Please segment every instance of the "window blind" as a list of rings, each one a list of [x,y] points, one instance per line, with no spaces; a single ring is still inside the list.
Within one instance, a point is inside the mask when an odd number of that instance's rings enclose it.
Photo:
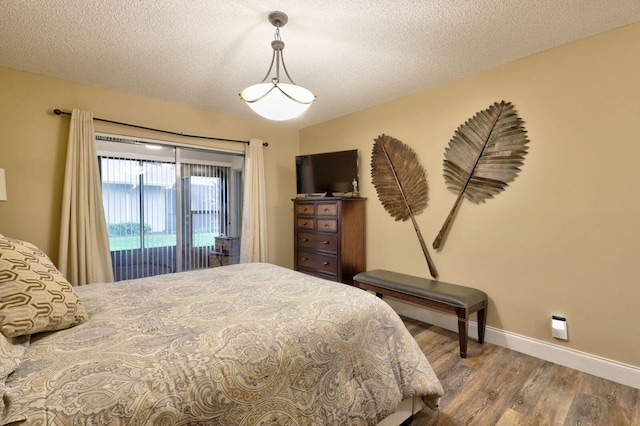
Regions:
[[[216,236],[233,236],[239,228],[238,222],[242,189],[238,182],[237,175],[242,172],[242,156],[182,147],[161,146],[151,150],[142,144],[97,138],[105,214],[107,221],[114,272],[115,281],[209,267],[208,257],[215,249]]]

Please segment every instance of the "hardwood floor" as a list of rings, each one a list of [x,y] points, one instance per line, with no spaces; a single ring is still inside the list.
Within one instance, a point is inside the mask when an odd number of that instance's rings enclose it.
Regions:
[[[480,344],[470,338],[467,359],[459,358],[457,334],[408,318],[403,318],[405,324],[426,355],[442,384],[445,392],[439,413],[425,408],[411,421],[410,426],[447,425],[489,425],[512,426],[537,425],[598,425],[615,426],[640,425],[640,390],[626,386],[488,343]]]

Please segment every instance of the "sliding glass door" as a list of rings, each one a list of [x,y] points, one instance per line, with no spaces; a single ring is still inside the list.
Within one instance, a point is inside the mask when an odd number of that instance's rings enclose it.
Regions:
[[[243,156],[198,149],[141,143],[120,138],[97,136],[97,142],[102,181],[103,200],[107,222],[115,279],[120,280],[209,267],[209,257],[215,253],[216,239],[222,236],[237,236],[239,232],[241,185],[237,177],[242,172]]]

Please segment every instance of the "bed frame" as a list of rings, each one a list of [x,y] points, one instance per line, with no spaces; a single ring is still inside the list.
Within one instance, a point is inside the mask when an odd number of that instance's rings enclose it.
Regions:
[[[418,413],[423,407],[420,397],[414,396],[414,397],[403,400],[396,411],[377,424],[377,426],[394,426],[407,425],[414,415]]]

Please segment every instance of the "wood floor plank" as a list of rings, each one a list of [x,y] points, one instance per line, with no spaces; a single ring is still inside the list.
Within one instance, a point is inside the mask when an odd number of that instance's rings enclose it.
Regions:
[[[630,410],[630,424],[633,425],[640,425],[640,389],[635,389],[635,394],[632,405],[631,407],[635,407]]]
[[[461,358],[450,355],[460,348],[459,347],[457,339],[454,339],[451,332],[434,327],[419,335],[417,341],[433,367],[434,371],[445,371],[452,368],[460,362]]]
[[[632,424],[632,409],[637,403],[638,390],[633,388],[609,381],[605,379],[591,375],[585,375],[585,379],[582,391],[587,394],[602,398],[606,403],[607,420],[616,425],[628,425]]]
[[[504,413],[496,424],[496,426],[530,426],[531,424],[530,420],[528,420],[526,416],[521,413],[509,408]]]
[[[495,404],[501,404],[500,393],[495,391],[495,384],[504,382],[500,377],[496,382],[474,379],[484,371],[468,367],[465,359],[453,372],[435,373],[443,377],[442,381],[446,396],[442,398],[441,409],[449,416],[444,419],[450,420],[454,424],[496,424],[492,419],[488,419],[487,412],[492,413],[498,411],[493,409]],[[498,364],[511,362],[515,353],[511,351],[509,354],[503,354],[499,357],[486,357]],[[499,376],[503,374],[499,365],[492,371]],[[481,417],[483,421],[479,423],[477,419]],[[499,350],[501,348],[493,346]]]
[[[492,380],[487,383],[483,386],[483,390],[485,402],[482,408],[478,413],[475,418],[478,424],[484,424],[489,425],[497,423],[508,407],[512,405],[516,395],[523,387],[536,367],[538,366],[539,362],[531,357],[501,347],[501,356],[495,359],[500,361],[495,363],[492,369],[494,373]]]
[[[442,378],[441,382],[443,386],[444,394],[441,400],[441,407],[450,407],[452,402],[453,402],[459,389],[463,389],[471,383],[478,374],[476,370],[468,368],[463,365],[459,365],[438,376]]]
[[[560,365],[554,364],[549,373],[551,377],[543,394],[534,408],[530,416],[532,420],[537,424],[554,425],[559,425],[564,424],[564,421],[571,408],[576,393],[576,389],[579,388],[582,378],[579,372]]]
[[[537,404],[546,391],[552,376],[549,371],[553,369],[553,363],[540,360],[540,362],[532,372],[530,376],[521,389],[516,392],[515,396],[510,408],[525,416],[530,415]]]
[[[413,418],[411,426],[493,425],[508,426],[535,425],[565,425],[640,426],[640,390],[619,384],[565,367],[487,343],[481,345],[470,340],[468,358],[459,358],[458,334],[403,317],[408,328],[427,357],[443,386],[445,393],[438,412],[425,408]]]
[[[426,328],[420,324],[417,320],[409,319],[411,318],[402,317],[402,318],[404,322],[405,326],[412,335],[418,334],[430,328],[431,328],[431,326]]]
[[[616,425],[620,423],[608,423],[610,419],[607,412],[607,406],[606,401],[599,397],[581,393],[576,395],[565,420],[565,424],[570,425],[596,425],[607,424]]]

